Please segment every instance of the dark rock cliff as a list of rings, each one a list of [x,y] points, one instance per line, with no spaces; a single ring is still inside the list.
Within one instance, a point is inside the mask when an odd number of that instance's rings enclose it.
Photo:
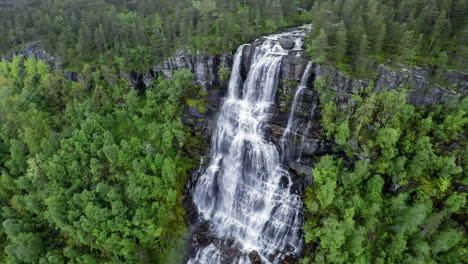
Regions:
[[[300,153],[292,152],[288,164],[292,175],[303,175],[306,180],[300,183],[311,184],[311,166],[315,158],[331,151],[332,142],[325,141],[321,135],[319,101],[314,86],[317,79],[326,80],[327,88],[336,92],[336,99],[338,106],[345,107],[349,101],[352,93],[364,88],[372,82],[375,92],[385,89],[402,89],[407,92],[409,102],[415,105],[427,105],[445,102],[456,96],[468,96],[468,73],[449,72],[445,76],[446,83],[443,87],[431,82],[429,70],[419,68],[395,69],[382,65],[377,65],[375,79],[365,81],[352,78],[329,66],[321,65],[313,63],[312,71],[307,82],[307,88],[303,94],[296,110],[297,128],[292,135],[287,138],[290,149],[300,149]],[[200,100],[205,101],[206,107],[205,111],[193,106],[188,106],[184,109],[182,120],[185,125],[192,127],[206,144],[193,152],[199,154],[208,151],[207,147],[216,122],[218,110],[226,91],[227,85],[220,80],[218,73],[221,64],[231,67],[233,58],[229,55],[193,54],[184,50],[178,50],[172,57],[153,67],[146,73],[131,72],[126,75],[136,89],[143,90],[161,75],[170,78],[177,69],[189,69],[194,75],[194,83],[207,93]],[[276,104],[272,111],[270,134],[272,140],[278,144],[287,124],[293,98],[308,62],[305,51],[291,50],[288,56],[283,58],[280,75],[280,84],[277,91]],[[80,82],[83,78],[79,73],[65,71],[62,66],[60,57],[47,53],[39,42],[24,45],[21,50],[6,55],[2,59],[8,59],[15,55],[21,55],[46,61],[50,65],[63,72],[67,79]],[[264,39],[260,38],[247,45],[243,50],[241,70],[243,78],[246,77],[255,47],[261,44]],[[292,49],[293,43],[287,39],[281,39],[280,44],[287,49]],[[298,191],[302,191],[302,186],[298,186]]]
[[[404,89],[408,94],[408,99],[411,104],[418,105],[438,104],[458,96],[468,96],[468,73],[450,73],[446,75],[447,87],[442,87],[431,82],[429,70],[416,68],[396,70],[383,65],[378,65],[375,79],[366,81],[354,79],[331,67],[314,63],[312,71],[307,82],[307,87],[296,110],[297,128],[293,134],[287,138],[290,148],[301,151],[293,151],[287,163],[291,174],[297,176],[297,191],[302,192],[304,185],[312,183],[311,166],[317,157],[331,152],[332,143],[325,140],[321,135],[319,103],[314,85],[317,79],[327,80],[327,88],[336,92],[336,99],[339,106],[345,107],[349,101],[352,93],[365,88],[372,82],[375,92],[385,89]],[[184,112],[183,122],[201,132],[206,140],[210,138],[215,124],[216,114],[226,89],[226,84],[219,81],[217,71],[222,60],[231,66],[232,58],[228,56],[194,55],[179,51],[172,58],[153,68],[154,72],[159,72],[170,77],[175,70],[184,68],[192,71],[195,75],[195,82],[208,92],[207,102],[210,110],[205,113],[201,113],[196,109],[188,107]],[[270,130],[270,135],[273,141],[279,145],[290,115],[292,100],[305,69],[309,61],[304,51],[291,50],[290,54],[283,59],[280,76],[280,84],[277,91],[276,104],[272,111]],[[255,47],[263,42],[261,38],[248,45],[243,49],[241,72],[245,79]],[[185,122],[192,119],[203,120],[197,123]],[[285,39],[283,48],[292,47]]]
[[[195,76],[195,81],[202,89],[207,90],[220,86],[220,81],[218,77],[218,70],[221,63],[225,63],[230,66],[231,60],[230,56],[226,55],[217,56],[203,53],[201,54],[192,54],[184,50],[178,50],[173,56],[173,57],[166,60],[162,63],[153,67],[152,70],[170,78],[176,70],[183,69],[189,69]]]
[[[215,121],[218,110],[226,91],[226,84],[221,81],[218,74],[219,67],[223,64],[230,68],[232,64],[232,57],[228,55],[193,54],[183,50],[179,50],[172,57],[153,67],[152,70],[157,76],[162,75],[170,79],[176,70],[187,69],[191,71],[194,75],[194,83],[200,87],[205,93],[204,97],[198,100],[204,100],[207,107],[202,111],[196,107],[192,106],[188,106],[183,110],[182,122],[186,125],[194,128],[207,143],[211,137],[212,131],[215,125]]]

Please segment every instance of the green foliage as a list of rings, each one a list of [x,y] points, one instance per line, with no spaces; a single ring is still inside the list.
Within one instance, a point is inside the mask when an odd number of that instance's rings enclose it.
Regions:
[[[463,222],[466,206],[466,193],[456,187],[466,181],[466,175],[462,169],[466,167],[466,139],[466,100],[452,102],[442,106],[416,108],[407,104],[404,93],[385,90],[376,94],[363,92],[353,95],[349,105],[343,109],[337,108],[332,100],[323,105],[322,122],[328,137],[334,138],[337,144],[334,155],[323,156],[313,169],[314,183],[306,189],[306,220],[304,227],[306,246],[304,263],[461,263],[465,259],[467,242]],[[355,109],[350,117],[350,109]]]
[[[225,62],[222,62],[220,66],[219,65],[218,74],[219,80],[222,82],[227,82],[229,80],[230,74],[230,70],[228,66],[227,66]]]
[[[331,64],[341,69],[352,69],[346,73],[350,73],[360,78],[367,78],[372,76],[373,68],[376,62],[383,63],[407,64],[434,69],[434,77],[440,79],[448,69],[466,70],[468,59],[466,45],[468,38],[468,23],[462,14],[466,12],[468,4],[466,0],[449,1],[443,0],[422,3],[417,0],[400,1],[366,0],[315,0],[311,12],[311,22],[313,27],[306,43],[309,54],[316,62]],[[346,56],[350,60],[342,60]]]
[[[325,31],[321,28],[320,32],[316,38],[312,40],[310,45],[309,45],[307,49],[308,53],[317,63],[321,63],[324,62],[328,55],[329,44],[328,43],[328,38]]]
[[[43,62],[15,57],[12,62],[0,62],[0,89],[3,95],[0,105],[0,172],[1,237],[2,241],[0,258],[7,263],[153,263],[165,257],[175,245],[179,245],[185,230],[184,211],[181,205],[182,193],[187,171],[195,165],[192,160],[183,155],[183,150],[190,137],[180,120],[185,94],[193,89],[192,84],[193,74],[186,70],[176,72],[170,80],[159,80],[139,96],[127,80],[121,79],[104,66],[94,69],[92,82],[74,83],[51,71]],[[136,14],[130,13],[120,17],[127,23],[134,23]]]
[[[180,0],[176,1],[162,0],[149,1],[99,0],[90,3],[84,0],[65,0],[61,1],[43,0],[24,0],[19,4],[5,5],[0,8],[0,52],[4,53],[13,49],[19,44],[24,44],[34,41],[40,41],[51,54],[59,53],[66,67],[79,71],[85,63],[95,66],[102,64],[118,66],[120,70],[148,70],[151,66],[172,54],[176,49],[184,48],[197,52],[208,52],[217,54],[230,53],[239,45],[259,35],[270,33],[282,27],[302,24],[311,20],[307,12],[297,12],[296,7],[310,8],[312,0],[301,1],[269,0],[240,1],[222,0]]]
[[[185,98],[185,104],[190,107],[194,107],[201,113],[206,113],[208,110],[208,105],[206,102],[206,97],[208,93],[200,88],[195,88],[188,92],[186,97]]]
[[[349,124],[349,120],[344,120],[346,121],[342,123],[337,127],[337,131],[335,137],[335,142],[339,145],[344,145],[350,135]]]

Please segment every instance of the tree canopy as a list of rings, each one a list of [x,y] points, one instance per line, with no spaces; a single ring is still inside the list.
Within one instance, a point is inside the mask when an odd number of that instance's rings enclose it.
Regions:
[[[158,80],[142,95],[138,95],[129,82],[111,73],[103,66],[93,72],[94,78],[92,82],[75,83],[67,80],[41,61],[16,57],[10,62],[0,62],[0,167],[1,245],[5,253],[0,254],[3,263],[153,263],[166,254],[185,230],[184,213],[181,203],[183,187],[187,170],[194,166],[194,162],[183,154],[183,147],[191,137],[180,121],[183,97],[192,86],[192,74],[185,70],[175,73],[171,80]]]
[[[313,26],[308,42],[308,51],[310,56],[319,62],[325,62],[333,65],[350,74],[363,78],[371,76],[373,72],[368,69],[377,63],[389,63],[401,65],[419,66],[432,69],[435,76],[437,71],[450,69],[465,70],[468,60],[468,22],[465,17],[468,10],[468,0],[440,0],[430,1],[410,0],[406,1],[370,0],[315,0],[311,9],[311,21]]]
[[[304,225],[306,248],[303,263],[458,263],[468,256],[465,224],[466,190],[459,187],[467,184],[467,145],[466,138],[468,99],[456,100],[445,105],[418,107],[407,104],[405,92],[384,90],[378,93],[357,92],[349,105],[344,108],[337,108],[334,96],[320,102],[323,108],[322,125],[327,132],[323,136],[335,141],[335,153],[320,158],[313,168],[314,183],[306,189],[306,221]]]

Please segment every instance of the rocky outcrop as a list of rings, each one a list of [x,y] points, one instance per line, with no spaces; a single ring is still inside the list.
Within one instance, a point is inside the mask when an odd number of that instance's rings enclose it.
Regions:
[[[294,40],[288,37],[281,37],[279,40],[280,45],[285,49],[291,49],[293,48],[295,43],[294,44]]]
[[[259,254],[256,250],[252,250],[254,251],[251,251],[248,255],[250,262],[250,263],[255,264],[261,264],[261,258]]]
[[[61,59],[59,56],[55,56],[51,54],[50,54],[46,51],[45,50],[40,42],[32,42],[34,43],[29,43],[24,45],[21,50],[13,52],[12,55],[15,56],[21,55],[25,57],[26,58],[35,58],[35,59],[44,61],[48,63],[56,68],[62,68]]]
[[[393,90],[396,89],[405,89],[408,93],[408,98],[409,102],[415,105],[422,105],[437,104],[445,102],[451,98],[461,94],[465,96],[468,95],[468,74],[460,73],[450,73],[446,74],[447,86],[443,87],[432,83],[430,79],[430,71],[426,69],[415,68],[398,70],[387,67],[383,65],[378,65],[378,76],[375,82],[375,91],[379,91],[383,89]]]
[[[17,56],[21,55],[25,58],[34,58],[37,60],[41,60],[45,62],[55,69],[61,71],[66,79],[76,82],[82,81],[83,79],[82,75],[76,72],[67,71],[63,68],[60,56],[51,54],[46,51],[43,46],[40,42],[31,42],[33,43],[28,43],[24,45],[19,49],[15,51],[13,51],[6,55],[1,57],[1,59],[10,60],[13,56]]]
[[[207,54],[193,54],[184,50],[179,50],[170,58],[165,60],[160,64],[156,65],[151,69],[155,72],[160,73],[169,78],[171,78],[175,71],[181,69],[189,69],[195,76],[195,82],[202,87],[206,91],[214,87],[218,87],[220,83],[218,76],[218,70],[221,63],[225,63],[227,65],[231,65],[231,58],[227,55],[223,55],[219,56]]]
[[[199,54],[193,54],[185,50],[179,50],[170,58],[165,60],[160,64],[153,66],[150,72],[156,78],[161,75],[171,79],[175,71],[182,69],[189,69],[194,75],[194,83],[207,93],[201,98],[196,98],[204,105],[206,109],[199,109],[193,106],[187,106],[183,111],[182,122],[186,125],[194,128],[195,131],[205,142],[209,142],[215,125],[215,121],[219,107],[226,91],[226,84],[219,79],[218,70],[222,64],[231,67],[232,63],[232,58],[228,55],[212,55],[203,53]],[[207,151],[200,148],[198,151]]]

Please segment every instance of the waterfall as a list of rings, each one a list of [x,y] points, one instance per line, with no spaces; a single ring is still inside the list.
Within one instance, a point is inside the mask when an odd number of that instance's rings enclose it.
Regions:
[[[300,105],[303,93],[307,87],[307,82],[310,76],[312,69],[313,63],[309,61],[304,72],[299,85],[295,93],[291,107],[289,116],[287,126],[280,140],[282,149],[282,161],[286,160],[290,156],[292,151],[291,146],[287,146],[288,137],[293,133],[293,142],[296,141],[296,132],[298,128],[298,120],[299,119],[295,118],[298,106]],[[301,141],[303,143],[303,135]],[[296,146],[292,146],[293,148]],[[302,152],[302,145],[301,150]]]
[[[240,46],[235,54],[227,95],[221,107],[215,131],[212,137],[210,161],[199,176],[195,187],[192,193],[192,197],[202,219],[210,223],[210,231],[216,239],[207,246],[198,248],[195,257],[189,260],[188,264],[250,263],[248,254],[253,251],[265,263],[277,263],[287,254],[299,255],[302,248],[302,225],[303,221],[302,210],[303,205],[300,197],[290,192],[291,182],[288,172],[283,168],[278,147],[268,140],[266,128],[275,98],[282,60],[289,51],[282,48],[278,38],[285,36],[291,37],[295,40],[303,38],[306,33],[301,29],[290,32],[268,36],[260,46],[255,47],[249,71],[244,81],[240,74],[243,50],[250,44]],[[237,251],[229,263],[223,258],[223,250],[227,248],[235,248]],[[294,47],[295,51],[302,47]]]

